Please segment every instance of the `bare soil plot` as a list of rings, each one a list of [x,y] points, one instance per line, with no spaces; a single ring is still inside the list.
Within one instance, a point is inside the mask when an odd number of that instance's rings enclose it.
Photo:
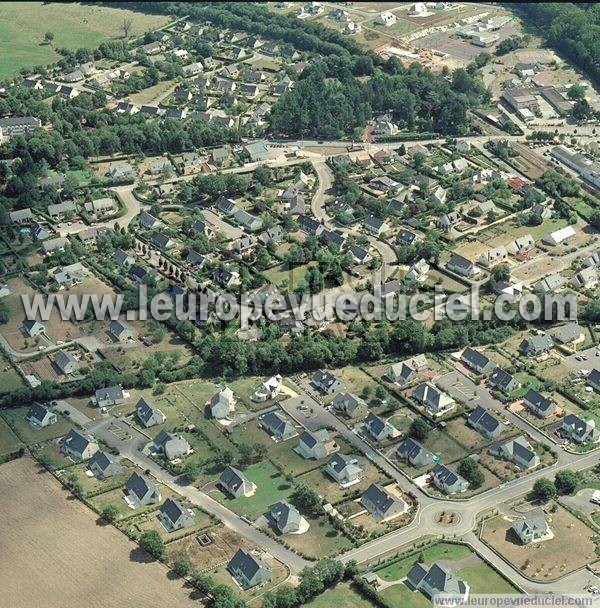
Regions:
[[[597,560],[595,551],[596,545],[590,538],[593,534],[591,529],[561,506],[556,505],[556,511],[550,512],[546,515],[550,528],[554,535],[552,539],[523,546],[514,536],[510,528],[514,522],[504,517],[497,517],[485,522],[481,538],[529,577],[541,580],[552,580]]]
[[[5,515],[0,522],[0,536],[3,540],[0,561],[0,580],[3,604],[15,608],[81,606],[92,608],[128,608],[133,605],[159,605],[165,608],[178,608],[197,605],[189,597],[180,582],[169,580],[163,567],[152,560],[135,545],[111,526],[100,526],[95,523],[97,516],[77,500],[70,499],[56,480],[47,473],[42,473],[31,459],[23,458],[0,466],[0,508]]]

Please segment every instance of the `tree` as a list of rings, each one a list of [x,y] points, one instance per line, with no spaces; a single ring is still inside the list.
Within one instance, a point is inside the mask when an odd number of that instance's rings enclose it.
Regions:
[[[572,84],[569,88],[567,92],[567,97],[574,101],[580,100],[584,98],[586,90],[584,86],[577,84]]]
[[[187,482],[191,484],[195,482],[199,475],[201,470],[199,463],[192,461],[188,461],[184,466],[182,471],[182,475]]]
[[[535,481],[533,488],[533,496],[538,499],[546,501],[553,497],[556,493],[556,488],[554,483],[548,478],[543,477]]]
[[[307,515],[316,516],[320,514],[322,506],[322,501],[318,494],[311,488],[305,484],[299,484],[290,497],[291,502],[301,511]]]
[[[128,38],[133,24],[133,20],[129,17],[125,17],[122,22],[121,25],[121,29],[124,38]]]
[[[102,508],[100,512],[100,516],[108,523],[114,523],[119,515],[119,509],[115,505],[111,504],[105,504]]]
[[[157,559],[162,559],[164,555],[164,542],[159,533],[155,530],[146,530],[141,534],[138,542],[141,548]]]
[[[418,441],[424,441],[427,437],[429,431],[429,427],[427,423],[421,418],[416,418],[411,424],[409,431],[409,435]]]
[[[188,576],[191,571],[192,567],[190,561],[185,552],[181,551],[175,557],[173,561],[172,569],[178,576],[183,577]]]
[[[50,44],[54,39],[54,34],[51,32],[49,31],[44,34],[44,39],[46,43]]]
[[[576,472],[567,469],[556,473],[554,482],[557,493],[562,494],[572,494],[576,490],[579,479]]]
[[[481,486],[485,482],[485,477],[475,460],[471,458],[464,458],[459,464],[457,469],[458,473],[468,481],[470,485],[476,488]]]

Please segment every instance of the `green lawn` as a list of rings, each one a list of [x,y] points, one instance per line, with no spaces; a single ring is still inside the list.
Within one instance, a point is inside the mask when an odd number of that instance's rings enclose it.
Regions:
[[[0,393],[10,392],[23,386],[23,381],[17,372],[0,356],[0,364],[1,368],[0,373]]]
[[[293,488],[270,462],[263,462],[251,466],[245,469],[244,473],[248,479],[256,484],[257,488],[255,494],[251,497],[242,497],[233,499],[219,491],[214,494],[216,498],[236,513],[245,515],[250,518],[257,518],[268,510],[269,506],[280,500],[288,500]]]
[[[347,583],[340,583],[333,588],[326,591],[313,600],[304,605],[311,608],[331,608],[336,606],[340,608],[373,608],[374,604],[364,598]]]
[[[458,577],[465,580],[469,583],[471,593],[518,593],[518,590],[514,587],[487,564],[483,562],[475,565],[465,567],[455,572]]]
[[[4,420],[0,418],[0,454],[7,454],[16,451],[20,446],[21,448],[21,443],[18,438]]]
[[[0,416],[14,429],[19,438],[27,444],[43,442],[66,435],[73,426],[68,422],[59,414],[57,423],[41,429],[34,429],[25,418],[28,411],[29,407],[18,407],[20,408],[5,409],[0,412]]]
[[[131,35],[142,35],[146,30],[154,29],[169,22],[167,17],[120,9],[68,3],[16,2],[2,2],[0,6],[0,80],[15,75],[23,68],[29,68],[58,61],[61,57],[54,49],[63,47],[72,49],[97,47],[104,40],[121,37],[120,25],[125,17],[132,19]],[[45,32],[52,32],[54,36],[52,45],[42,44]]]

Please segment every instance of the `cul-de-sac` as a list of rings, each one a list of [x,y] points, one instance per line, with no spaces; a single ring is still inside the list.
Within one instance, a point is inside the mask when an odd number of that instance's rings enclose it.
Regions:
[[[600,12],[599,3],[393,2],[1,2],[0,15],[0,608],[188,608],[428,608],[508,601],[559,606],[600,604]]]

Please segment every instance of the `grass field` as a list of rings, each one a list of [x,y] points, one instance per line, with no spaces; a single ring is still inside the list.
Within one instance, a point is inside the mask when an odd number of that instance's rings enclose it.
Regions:
[[[4,454],[8,454],[16,450],[21,447],[21,443],[18,438],[4,420],[0,417],[0,455]]]
[[[184,608],[198,605],[183,588],[180,581],[169,579],[163,566],[152,560],[118,531],[109,526],[101,526],[96,523],[97,516],[77,500],[70,499],[58,482],[49,474],[41,472],[31,459],[22,458],[0,466],[0,509],[5,516],[0,521],[2,589],[2,604],[14,608],[29,608],[42,605],[46,608],[62,608],[66,606],[102,606],[106,608],[123,608],[135,605],[160,606],[164,608]]]
[[[35,443],[42,442],[60,437],[66,435],[72,426],[62,416],[58,416],[57,423],[41,429],[36,429],[31,426],[26,419],[28,407],[5,409],[0,412],[0,416],[13,428],[20,439],[29,445]]]
[[[17,389],[23,386],[23,382],[21,378],[11,365],[7,362],[5,358],[0,356],[0,393],[9,392]]]
[[[375,605],[368,600],[364,598],[347,583],[340,583],[335,587],[326,591],[315,599],[304,605],[310,608],[329,608],[336,606],[347,608],[371,608]]]
[[[77,3],[3,2],[0,6],[0,80],[15,75],[23,68],[29,68],[58,61],[61,56],[53,49],[63,47],[71,49],[86,48],[94,48],[104,40],[122,37],[120,27],[124,18],[130,18],[132,22],[130,35],[135,36],[164,25],[170,20],[166,17],[146,14],[120,9],[95,6],[83,6]],[[45,32],[51,32],[55,35],[52,45],[42,44]]]

